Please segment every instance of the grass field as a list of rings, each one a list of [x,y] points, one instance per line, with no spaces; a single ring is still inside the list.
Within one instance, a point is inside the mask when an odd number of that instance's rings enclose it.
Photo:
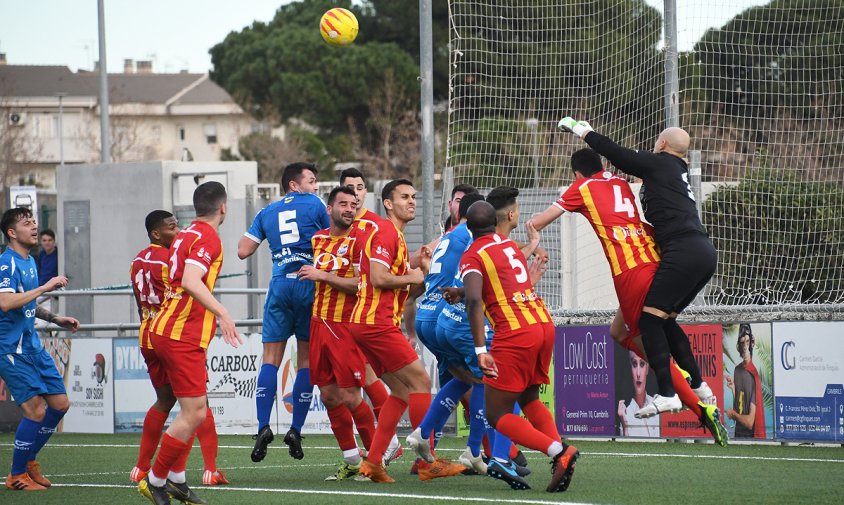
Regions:
[[[547,458],[535,452],[527,453],[533,473],[526,478],[535,489],[513,492],[502,482],[479,476],[459,476],[422,483],[408,472],[412,461],[407,454],[388,468],[397,483],[376,485],[370,482],[323,482],[324,478],[334,472],[340,457],[333,438],[324,435],[305,437],[305,460],[293,461],[278,436],[263,463],[254,465],[249,458],[252,441],[248,436],[221,436],[218,465],[227,472],[232,485],[213,488],[195,487],[198,494],[212,504],[277,504],[346,503],[351,504],[426,503],[485,503],[698,504],[841,504],[844,494],[844,449],[836,447],[761,445],[732,445],[724,449],[711,444],[575,441],[582,454],[572,484],[567,493],[553,494],[543,492],[549,478]],[[137,456],[138,435],[88,435],[56,434],[38,458],[55,486],[46,492],[25,493],[0,490],[1,504],[147,504],[127,479]],[[199,449],[196,445],[188,465],[188,483],[200,483],[202,462]],[[456,458],[466,441],[446,436],[439,452],[441,456]],[[8,472],[13,434],[0,434],[0,462]]]

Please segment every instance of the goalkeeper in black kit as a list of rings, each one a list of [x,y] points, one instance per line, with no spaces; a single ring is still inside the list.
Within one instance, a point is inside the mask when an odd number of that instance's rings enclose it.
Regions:
[[[686,158],[690,142],[689,133],[679,128],[667,128],[660,133],[652,152],[638,151],[622,147],[607,137],[594,131],[587,122],[566,117],[559,122],[559,128],[577,135],[620,170],[643,180],[641,199],[645,217],[654,228],[656,242],[660,249],[662,259],[646,297],[639,324],[648,361],[656,376],[659,390],[652,403],[636,413],[636,417],[645,418],[664,412],[679,412],[683,407],[672,383],[670,358],[673,356],[678,365],[690,375],[690,385],[702,402],[712,396],[712,391],[702,378],[687,336],[676,321],[676,316],[689,305],[713,276],[717,263],[716,251],[698,215],[694,195],[689,184]]]

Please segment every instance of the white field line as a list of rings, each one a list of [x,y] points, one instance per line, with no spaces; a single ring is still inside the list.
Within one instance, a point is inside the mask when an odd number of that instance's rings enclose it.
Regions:
[[[632,453],[622,452],[586,452],[582,456],[615,457],[642,457],[665,458],[696,458],[722,460],[778,461],[824,463],[835,463],[844,464],[844,459],[808,458],[749,456],[706,454],[671,454],[636,452]],[[46,449],[53,448],[128,448],[137,449],[137,444],[48,444]],[[340,450],[335,446],[304,446],[303,449],[312,450]],[[248,450],[253,446],[227,445],[220,445],[219,449],[239,449]],[[462,452],[463,449],[442,448],[436,450],[440,452]],[[12,444],[0,444],[0,446],[12,447]],[[277,450],[286,449],[286,447],[272,448]]]
[[[538,500],[526,500],[510,498],[498,499],[491,497],[451,496],[422,494],[367,492],[360,491],[340,490],[295,489],[285,488],[261,488],[251,487],[247,488],[223,486],[212,488],[208,487],[202,488],[202,494],[209,491],[238,492],[288,493],[311,495],[348,496],[361,496],[373,498],[410,499],[432,501],[486,502],[487,503],[510,503],[534,505],[592,505],[584,502],[569,502]],[[52,487],[91,488],[97,488],[131,490],[132,486],[100,484],[62,484],[54,483]]]

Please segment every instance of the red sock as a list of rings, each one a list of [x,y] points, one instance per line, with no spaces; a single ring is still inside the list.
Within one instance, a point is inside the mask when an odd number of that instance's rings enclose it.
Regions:
[[[524,406],[523,410],[527,418],[533,426],[547,436],[556,441],[561,440],[552,416],[549,410],[541,401],[537,399]]]
[[[359,433],[365,449],[369,451],[374,437],[375,429],[375,418],[372,410],[369,405],[365,401],[361,401],[355,409],[351,413]]]
[[[149,471],[152,459],[159,444],[168,415],[169,414],[151,407],[148,411],[144,420],[138,458],[136,466],[141,470],[145,471]]]
[[[409,418],[412,428],[417,428],[421,423],[430,406],[432,397],[431,392],[426,393],[410,393],[408,397],[408,402]]]
[[[513,459],[518,455],[519,450],[516,444],[511,444],[510,452],[509,456],[512,460]]]
[[[162,438],[160,448],[154,462],[152,469],[152,474],[159,478],[166,479],[174,465],[176,461],[190,446],[186,443],[171,436],[165,432]]]
[[[380,412],[389,395],[384,384],[381,380],[377,380],[371,384],[364,387],[364,389],[372,404],[372,409],[376,419],[380,419]]]
[[[676,365],[672,363],[671,368],[671,372],[672,382],[675,390],[683,404],[689,408],[694,413],[696,417],[700,417],[702,413],[700,406],[698,405],[699,399],[683,376],[682,374]]]
[[[496,424],[495,429],[509,438],[514,442],[522,446],[536,450],[542,453],[546,453],[551,444],[560,439],[554,440],[538,430],[527,420],[512,413],[508,413],[501,417]]]
[[[192,436],[186,443],[186,447],[173,464],[170,471],[177,472],[181,472],[186,470],[187,461],[193,445],[196,436]]]
[[[376,465],[382,464],[383,456],[395,432],[402,415],[407,408],[408,404],[402,400],[392,395],[384,402],[369,453],[369,460]]]
[[[326,411],[330,420],[330,425],[341,451],[346,451],[356,448],[357,446],[354,434],[352,414],[346,406],[342,404]]]
[[[211,409],[207,408],[206,416],[204,421],[196,431],[196,436],[199,440],[202,455],[204,462],[204,469],[212,472],[216,471],[216,459],[218,452],[218,435],[216,429],[214,416]]]

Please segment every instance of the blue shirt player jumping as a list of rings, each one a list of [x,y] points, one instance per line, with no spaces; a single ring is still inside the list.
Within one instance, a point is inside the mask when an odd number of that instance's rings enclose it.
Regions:
[[[256,402],[259,429],[251,456],[254,463],[263,460],[266,455],[267,445],[273,441],[273,433],[269,425],[270,417],[277,390],[277,376],[288,338],[292,335],[305,345],[297,345],[297,372],[292,391],[292,424],[284,439],[293,458],[302,460],[301,430],[311,403],[313,387],[309,375],[309,340],[311,309],[314,299],[314,281],[298,279],[297,272],[302,266],[314,264],[311,237],[319,230],[329,227],[329,217],[324,203],[316,194],[316,166],[299,162],[286,166],[282,176],[282,186],[286,192],[282,199],[267,206],[257,214],[251,226],[241,239],[238,248],[239,258],[244,259],[253,254],[263,240],[267,240],[272,255],[273,269],[264,309],[262,338],[263,346],[263,363],[257,379]]]
[[[6,488],[12,490],[44,490],[52,484],[42,473],[36,458],[39,451],[45,445],[69,407],[63,379],[49,353],[45,350],[35,329],[34,322],[36,316],[75,332],[80,322],[70,317],[57,316],[38,306],[35,301],[38,296],[68,285],[64,276],[55,276],[39,288],[38,275],[35,260],[29,253],[38,242],[37,224],[28,208],[14,208],[5,212],[0,220],[0,226],[9,246],[0,257],[0,376],[6,383],[15,401],[23,409],[23,417],[16,431],[12,460],[12,469],[5,482]]]

